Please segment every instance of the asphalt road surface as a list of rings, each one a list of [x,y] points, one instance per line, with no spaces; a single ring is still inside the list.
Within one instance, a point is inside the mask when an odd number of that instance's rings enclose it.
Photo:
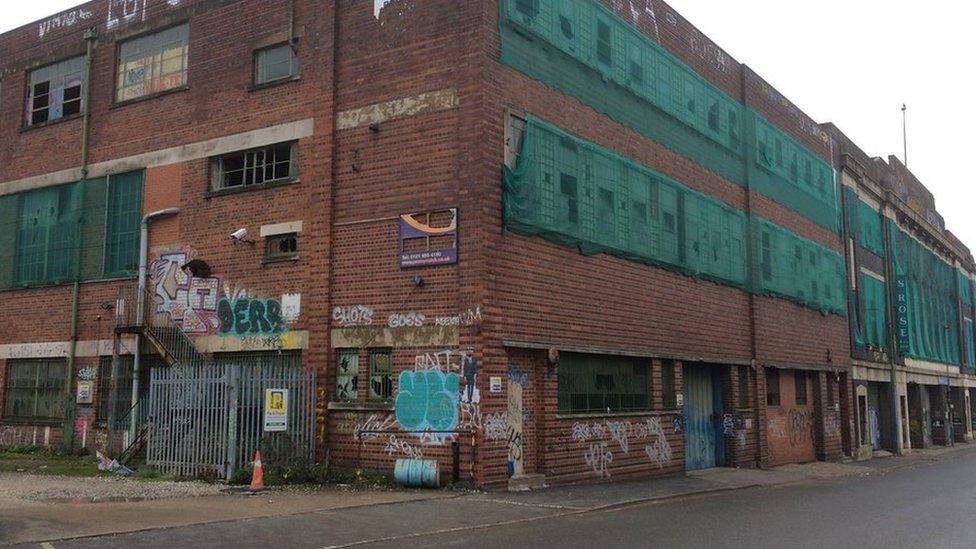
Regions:
[[[632,547],[867,548],[976,547],[976,452],[965,451],[883,474],[816,481],[777,487],[747,489],[595,511],[578,511],[492,500],[491,495],[366,507],[274,518],[208,524],[54,543],[54,547],[227,547],[231,548],[258,547],[269,549],[300,547],[462,547],[607,548]]]

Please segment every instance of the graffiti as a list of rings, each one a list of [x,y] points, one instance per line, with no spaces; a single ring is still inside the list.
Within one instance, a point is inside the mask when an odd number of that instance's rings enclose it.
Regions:
[[[95,379],[97,375],[97,368],[94,366],[87,366],[78,370],[78,376],[79,380],[90,381]]]
[[[789,441],[790,445],[794,447],[802,443],[808,442],[813,437],[811,432],[813,424],[812,418],[809,412],[794,409],[789,411],[788,416],[788,425]]]
[[[659,467],[664,467],[672,458],[672,449],[661,425],[661,417],[651,417],[641,421],[621,421],[607,420],[596,422],[577,422],[572,426],[571,439],[575,442],[586,444],[608,438],[610,442],[614,442],[622,453],[629,454],[631,440],[645,441],[645,453],[650,460]],[[604,441],[602,451],[611,452]],[[591,453],[594,445],[590,443]]]
[[[460,377],[455,373],[445,373],[436,370],[402,371],[399,378],[399,390],[395,402],[396,418],[405,431],[420,433],[427,431],[451,431],[458,425],[458,402],[460,386]]]
[[[840,436],[840,424],[836,415],[834,414],[826,414],[824,419],[825,421],[825,432],[830,435],[836,436]]]
[[[0,426],[0,448],[5,448],[24,445],[32,445],[36,443],[36,427],[32,437],[27,429],[14,426]]]
[[[747,430],[737,430],[736,433],[736,445],[740,450],[745,448],[747,444]]]
[[[436,317],[434,320],[434,324],[438,326],[470,326],[482,321],[482,316],[480,306],[473,310],[471,309],[456,315]]]
[[[505,412],[496,412],[485,416],[484,421],[484,427],[485,439],[491,441],[499,441],[507,439],[507,418]]]
[[[365,441],[374,440],[380,436],[382,432],[390,430],[396,426],[396,416],[388,415],[381,419],[378,415],[374,414],[358,425],[354,429],[354,434],[356,439]]]
[[[777,417],[768,419],[767,426],[768,436],[772,438],[778,438],[782,439],[787,437],[786,421],[786,417]]]
[[[700,58],[726,74],[732,70],[731,61],[725,52],[696,29],[692,28],[692,32],[689,41],[692,52]]]
[[[325,386],[319,385],[316,390],[317,395],[315,412],[317,440],[321,441],[325,441],[327,418],[327,411],[328,407]]]
[[[480,409],[480,405],[476,403],[462,402],[459,403],[459,418],[458,429],[467,430],[478,430],[482,428],[482,419]]]
[[[285,323],[289,324],[296,321],[299,317],[301,312],[301,294],[286,294],[282,295],[281,304],[281,316]]]
[[[282,313],[281,303],[276,299],[262,299],[244,298],[233,300],[222,298],[217,306],[219,322],[219,335],[224,336],[236,336],[241,337],[254,334],[281,334],[285,329],[285,323]]]
[[[609,450],[606,442],[595,443],[590,445],[588,450],[584,454],[584,460],[587,465],[592,468],[595,475],[602,478],[610,478],[609,466],[613,460],[613,453]]]
[[[421,313],[411,312],[406,314],[396,313],[391,314],[388,319],[388,325],[390,328],[413,327],[423,327],[427,317]]]
[[[723,432],[725,436],[729,436],[733,434],[734,428],[734,424],[732,414],[724,414],[723,421]]]
[[[507,472],[509,477],[523,474],[522,450],[523,414],[523,379],[519,376],[509,377],[507,400],[507,413],[506,417],[508,448]]]
[[[149,16],[150,6],[150,0],[108,0],[108,5],[107,28],[113,30],[121,24],[129,24],[135,21],[145,22]],[[173,7],[179,6],[182,0],[165,0],[166,5]]]
[[[509,426],[507,433],[508,455],[508,460],[511,462],[521,462],[522,458],[522,451],[523,439],[521,431],[514,426]]]
[[[660,418],[656,417],[647,419],[648,437],[652,439],[650,443],[645,446],[645,455],[661,469],[672,459],[672,449],[660,424]]]
[[[396,435],[391,434],[385,449],[390,457],[396,453],[399,452],[411,459],[423,459],[423,453],[421,449],[412,445],[405,441],[397,439]]]
[[[394,0],[374,0],[374,18],[379,19],[382,11],[387,5]]]
[[[163,254],[149,266],[149,276],[154,292],[155,309],[157,313],[168,315],[170,319],[187,333],[193,335],[203,335],[215,333],[220,327],[218,316],[218,307],[219,291],[222,281],[221,276],[195,277],[183,267],[189,262],[190,252],[184,251]]]
[[[42,38],[51,32],[63,28],[69,28],[81,21],[86,21],[92,18],[93,12],[82,9],[74,9],[54,16],[42,21],[38,25],[38,38]]]
[[[675,434],[682,434],[684,431],[684,415],[675,415],[672,421],[672,424]]]
[[[371,308],[361,305],[346,307],[335,307],[333,310],[332,319],[342,327],[361,326],[368,326],[373,324],[374,311]]]
[[[508,376],[509,380],[519,385],[524,386],[528,384],[528,374],[520,370],[516,367],[510,365],[508,369]]]
[[[415,370],[419,371],[424,370],[435,370],[445,372],[460,371],[464,355],[451,350],[420,354],[415,357]]]

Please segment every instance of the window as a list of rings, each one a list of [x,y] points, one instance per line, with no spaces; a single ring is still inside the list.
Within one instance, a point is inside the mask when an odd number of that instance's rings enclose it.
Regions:
[[[21,284],[52,282],[63,282],[74,278],[80,223],[80,194],[78,185],[67,185],[33,191],[21,195],[18,227],[16,257],[16,281]]]
[[[298,237],[297,233],[288,233],[278,235],[268,236],[266,239],[266,246],[265,261],[292,260],[298,259]]]
[[[807,373],[803,371],[794,371],[795,402],[796,405],[801,406],[807,405]]]
[[[505,163],[508,168],[513,170],[517,168],[521,154],[523,141],[526,129],[526,119],[511,113],[507,118],[505,141]]]
[[[369,352],[369,371],[370,375],[369,394],[369,399],[372,400],[386,401],[391,399],[392,395],[392,351],[388,349],[371,349]]]
[[[261,85],[291,78],[298,75],[297,57],[291,44],[286,43],[256,51],[254,55],[254,85]]]
[[[515,9],[522,14],[527,20],[535,17],[539,12],[538,0],[515,0]]]
[[[187,82],[188,50],[188,23],[152,34],[132,39],[122,43],[119,48],[116,89],[116,102],[122,102],[185,86]]]
[[[745,366],[738,366],[738,407],[741,409],[749,408],[749,391],[750,387],[749,372],[749,367]]]
[[[772,253],[771,234],[767,231],[762,231],[761,236],[761,263],[763,280],[768,281],[772,281]]]
[[[778,370],[771,368],[765,368],[766,386],[766,402],[767,406],[780,406],[780,378]]]
[[[648,360],[642,359],[597,355],[567,354],[561,360],[558,375],[558,412],[563,413],[607,413],[640,411],[649,410],[649,375]]]
[[[8,362],[4,404],[4,419],[58,420],[64,417],[65,386],[67,375],[67,364],[65,360],[17,360]]]
[[[28,88],[26,112],[27,116],[26,125],[39,124],[78,114],[82,111],[82,95],[86,74],[84,57],[77,57],[31,71],[28,78]]]
[[[287,180],[297,176],[296,150],[297,144],[292,142],[230,154],[214,159],[212,163],[212,189],[216,191],[232,189],[239,189]]]
[[[827,382],[826,381],[827,393],[827,403],[829,408],[832,409],[834,408],[836,400],[834,393],[836,384],[835,377],[836,374],[832,373],[828,373],[826,376]]]
[[[661,384],[662,392],[662,407],[666,410],[677,409],[675,386],[675,364],[671,361],[664,361],[662,364]]]
[[[608,67],[612,67],[612,48],[611,27],[605,21],[597,21],[597,57],[600,62]]]
[[[335,400],[343,402],[353,402],[357,400],[358,396],[358,382],[359,356],[357,350],[343,350],[339,352],[337,359],[336,378],[336,393]]]

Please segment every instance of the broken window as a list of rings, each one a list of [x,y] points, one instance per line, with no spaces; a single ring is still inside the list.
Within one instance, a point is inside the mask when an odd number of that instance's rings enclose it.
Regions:
[[[392,397],[392,350],[388,349],[370,349],[369,354],[370,384],[369,387],[369,399],[375,401],[389,401]]]
[[[187,82],[188,50],[188,23],[152,34],[132,39],[122,43],[119,48],[116,89],[116,101],[121,102],[185,86]]]
[[[340,350],[337,358],[336,379],[336,393],[335,400],[342,402],[356,402],[358,393],[358,381],[359,359],[358,351],[354,349]]]
[[[297,176],[296,150],[297,144],[293,142],[239,152],[216,158],[212,164],[212,189],[216,191],[230,189],[238,189],[291,179]]]
[[[292,78],[298,74],[297,65],[297,57],[291,44],[286,43],[259,50],[254,55],[254,85],[261,85]]]
[[[86,74],[84,57],[77,57],[31,71],[28,78],[28,91],[26,113],[26,122],[28,126],[56,120],[81,113],[83,89]]]
[[[298,255],[298,235],[295,233],[287,233],[267,237],[266,242],[266,250],[265,259],[273,261],[278,260],[290,260],[297,259]]]

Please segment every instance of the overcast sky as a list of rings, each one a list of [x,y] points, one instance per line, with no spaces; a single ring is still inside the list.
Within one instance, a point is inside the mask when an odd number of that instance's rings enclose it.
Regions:
[[[935,0],[930,4],[897,0],[828,0],[806,1],[760,0],[670,0],[670,4],[734,57],[750,66],[818,122],[833,122],[870,155],[887,157],[890,153],[902,157],[901,104],[908,104],[909,167],[935,195],[938,210],[945,216],[947,227],[976,251],[976,198],[972,151],[976,129],[976,30],[976,1]],[[0,32],[43,18],[80,3],[74,0],[32,0],[28,2],[8,2],[0,16]]]

